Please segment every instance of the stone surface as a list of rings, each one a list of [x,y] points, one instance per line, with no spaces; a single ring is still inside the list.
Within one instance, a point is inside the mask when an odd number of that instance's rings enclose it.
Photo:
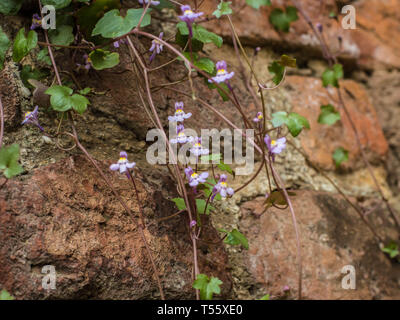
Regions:
[[[398,264],[391,263],[390,259],[381,252],[371,233],[356,214],[342,198],[328,193],[298,190],[292,199],[296,214],[299,228],[303,259],[303,295],[305,299],[395,299],[400,297],[399,290],[399,281],[400,269]],[[280,210],[273,208],[264,213],[263,203],[265,198],[257,198],[241,204],[241,213],[240,230],[245,233],[249,240],[250,247],[244,260],[252,275],[263,290],[274,298],[294,298],[297,294],[296,241],[289,210]],[[388,219],[384,211],[378,211],[368,218],[374,225],[378,232],[387,236],[396,237],[396,232]],[[356,273],[356,290],[344,290],[341,285],[344,275],[340,272],[345,265],[354,265]],[[287,294],[282,289],[288,285],[291,293]],[[256,216],[262,214],[260,218]]]
[[[292,111],[296,112],[304,116],[309,120],[311,129],[309,130],[304,130],[300,136],[302,147],[311,161],[316,164],[325,169],[334,169],[335,165],[332,159],[332,154],[337,147],[342,147],[349,151],[349,161],[342,164],[346,168],[354,168],[364,165],[361,158],[360,153],[353,130],[343,108],[339,107],[337,90],[333,88],[326,89],[322,87],[322,82],[320,79],[295,76],[288,76],[284,85],[287,90],[289,90],[292,104]],[[351,80],[345,80],[341,82],[341,93],[351,118],[355,125],[359,134],[361,142],[367,153],[370,161],[376,162],[384,158],[388,150],[388,145],[380,125],[379,119],[368,95],[365,89],[359,84]],[[320,112],[320,105],[332,104],[340,112],[341,120],[330,126],[318,123],[318,119]]]
[[[392,40],[400,38],[398,8],[400,4],[400,0],[381,1],[377,0],[371,1],[359,1],[350,4],[355,6],[357,26],[355,30],[343,29],[341,21],[344,16],[340,13],[342,7],[333,0],[324,1],[300,0],[301,4],[314,24],[323,23],[325,39],[335,39],[342,38],[342,46],[340,47],[339,41],[328,41],[332,52],[341,52],[341,57],[345,59],[349,58],[355,63],[368,69],[376,65],[382,65],[400,67],[400,48],[398,42]],[[232,19],[239,35],[245,43],[255,46],[278,45],[282,51],[286,48],[292,49],[309,48],[308,57],[320,51],[318,40],[302,17],[292,24],[289,33],[277,32],[269,22],[269,14],[273,8],[292,5],[291,1],[285,0],[273,3],[272,7],[261,7],[259,11],[245,5],[245,0],[234,1],[233,7],[235,12]],[[207,23],[210,29],[222,35],[228,40],[231,36],[230,25],[221,20],[214,20]],[[215,0],[206,0],[201,8],[206,13],[211,15],[219,1]],[[329,13],[333,11],[338,15],[339,21],[329,18]]]
[[[11,181],[0,192],[0,286],[8,290],[18,299],[86,299],[129,299],[160,298],[151,265],[138,231],[134,224],[93,167],[80,155],[66,159],[54,164],[37,169],[31,177]],[[156,220],[170,215],[175,212],[174,204],[164,198],[163,193],[170,189],[171,180],[157,171],[139,171],[137,180],[139,195],[144,205],[147,227],[145,233],[160,273],[167,298],[184,299],[193,298],[192,281],[192,250],[188,230],[189,223],[185,214],[162,222]],[[219,277],[224,283],[222,290],[225,295],[229,292],[230,282],[226,267],[226,255],[221,247],[213,245],[212,250],[204,243],[199,246],[199,262],[202,272]],[[105,172],[137,218],[139,206],[125,177],[115,173]],[[56,290],[43,290],[41,285],[43,276],[41,270],[44,265],[54,265],[57,273]],[[210,228],[205,220],[205,241],[216,242],[216,231]],[[108,163],[99,163],[102,169],[108,171]]]

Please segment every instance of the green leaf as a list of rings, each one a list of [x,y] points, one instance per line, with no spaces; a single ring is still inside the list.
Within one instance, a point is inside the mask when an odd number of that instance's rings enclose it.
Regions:
[[[289,130],[293,137],[294,137],[298,136],[301,132],[303,128],[310,129],[310,126],[308,120],[304,117],[296,113],[290,113],[287,120],[286,124]]]
[[[0,13],[2,13],[6,15],[15,15],[20,9],[24,0],[1,0],[0,3]]]
[[[21,28],[18,33],[14,41],[13,52],[13,60],[16,62],[20,62],[32,49],[36,47],[38,39],[37,37],[37,33],[33,30],[29,31],[28,35],[26,38],[24,28]]]
[[[265,210],[275,205],[286,206],[287,206],[287,203],[286,198],[283,192],[279,190],[273,190],[268,196],[264,203],[266,206]]]
[[[224,163],[225,162],[222,162],[217,165],[220,170],[225,171],[234,176],[235,176],[235,173],[229,165]]]
[[[263,296],[260,300],[270,300],[270,296],[271,295],[267,294]]]
[[[272,118],[271,122],[272,122],[274,128],[280,127],[281,126],[286,123],[288,119],[287,114],[285,111],[280,111],[272,113]]]
[[[13,144],[13,145],[6,147],[2,147],[0,150],[0,170],[2,170],[6,178],[10,179],[11,178],[19,174],[23,171],[23,168],[19,165],[18,161],[20,152],[20,149],[18,144]]]
[[[198,274],[193,284],[193,288],[200,290],[200,298],[203,300],[212,300],[213,294],[220,294],[221,290],[220,291],[220,286],[223,282],[217,278],[213,277],[209,278],[207,275],[203,274]]]
[[[337,167],[338,167],[344,162],[348,160],[348,151],[341,147],[337,147],[339,148],[336,148],[333,154],[333,160],[334,160]]]
[[[42,5],[52,5],[56,8],[54,9],[61,9],[66,7],[70,5],[71,1],[72,0],[41,0]]]
[[[126,16],[124,17],[121,16],[119,10],[115,9],[107,12],[97,23],[92,33],[92,36],[99,35],[105,38],[116,38],[124,35],[130,32],[133,28],[137,26],[144,10],[143,7],[139,9],[129,9]],[[150,13],[151,9],[149,8],[143,18],[141,25],[143,27],[149,25],[151,22],[151,17]]]
[[[185,48],[188,42],[188,34],[186,35],[182,35],[179,29],[179,27],[176,33],[175,40],[176,44],[178,44],[183,49]],[[201,51],[203,48],[204,44],[200,41],[196,39],[192,39],[192,51],[195,52]]]
[[[48,50],[47,48],[43,48],[45,49],[40,50],[37,56],[38,61],[41,61],[47,64],[48,65],[52,65],[51,60],[48,54]]]
[[[297,10],[295,7],[289,6],[287,6],[285,13],[282,9],[276,8],[270,13],[269,20],[271,24],[275,27],[275,29],[285,32],[289,32],[290,26],[291,23],[297,20],[298,20]]]
[[[207,30],[203,27],[199,25],[194,24],[192,28],[193,28],[193,38],[198,40],[204,43],[214,43],[217,47],[221,47],[223,42],[223,38],[214,33]]]
[[[72,109],[76,110],[78,113],[82,114],[86,109],[88,104],[90,104],[89,100],[83,96],[78,94],[73,94],[72,96],[73,91],[71,88],[63,86],[54,85],[48,89],[47,89],[45,93],[51,96],[50,100],[52,108],[57,111],[63,112]]]
[[[207,202],[203,199],[196,199],[196,204],[197,210],[200,214],[204,214],[206,203]],[[215,210],[215,208],[209,204],[207,205],[207,209],[205,213],[208,215],[209,214],[211,210]]]
[[[221,231],[226,233],[228,235],[227,236],[224,241],[226,243],[232,245],[242,245],[247,251],[249,248],[249,246],[247,238],[240,232],[236,229],[231,230],[233,231],[228,232],[224,230],[221,230]]]
[[[10,42],[6,34],[5,34],[0,25],[0,70],[2,70],[4,66],[4,62],[6,54],[7,51],[10,46]]]
[[[160,10],[166,8],[170,8],[168,9],[174,8],[174,5],[168,0],[157,0],[160,2],[159,5],[155,6],[156,9]]]
[[[260,6],[269,6],[271,5],[271,1],[269,0],[246,0],[246,3],[255,9],[259,10]]]
[[[195,62],[194,65],[200,69],[210,74],[213,74],[215,70],[215,65],[213,61],[208,58],[201,58]]]
[[[279,61],[277,61],[281,66],[288,67],[297,68],[296,59],[290,57],[284,54],[284,55],[281,56]]]
[[[171,200],[176,204],[176,205],[179,211],[180,210],[184,210],[186,209],[186,205],[184,199],[182,198],[175,198]]]
[[[103,16],[107,11],[115,9],[119,9],[121,7],[120,0],[97,0],[92,2],[89,6],[85,6],[78,10],[76,14],[77,18],[77,22],[79,26],[81,31],[85,34],[88,40],[91,39],[91,35],[94,28],[96,24]]]
[[[0,291],[0,301],[9,300],[14,300],[15,298],[11,295],[4,289]]]
[[[223,15],[228,15],[233,13],[232,8],[231,10],[230,6],[232,2],[227,2],[221,1],[217,7],[217,11],[216,9],[213,13],[214,17],[215,15],[218,19]]]
[[[91,88],[89,87],[87,87],[83,89],[78,92],[82,95],[86,95],[90,93],[91,92]]]
[[[399,253],[399,248],[397,244],[393,241],[388,244],[388,245],[383,248],[382,247],[382,251],[389,254],[390,258],[392,258],[392,259],[398,256],[400,252]]]
[[[49,37],[51,43],[57,45],[63,45],[67,46],[74,42],[74,38],[73,31],[73,27],[68,25],[60,25],[62,26],[57,26],[57,28],[53,30],[51,29],[48,31]],[[56,47],[56,49],[60,49],[60,47]]]
[[[274,74],[272,81],[277,85],[282,81],[284,73],[285,67],[279,64],[278,62],[274,61],[268,68],[269,72],[272,74]]]
[[[343,68],[341,64],[336,64],[331,68],[327,68],[324,72],[322,76],[323,86],[326,87],[330,85],[334,87],[339,88],[339,79],[343,78]]]
[[[107,68],[111,68],[119,64],[119,54],[116,52],[111,52],[100,49],[96,49],[98,50],[92,51],[89,55],[89,57],[91,61],[94,68],[94,69],[98,70],[102,70]]]
[[[330,104],[326,105],[323,105],[320,107],[321,111],[318,120],[318,122],[322,124],[332,125],[336,123],[337,121],[341,119],[340,113],[335,110],[334,106],[333,106]]]

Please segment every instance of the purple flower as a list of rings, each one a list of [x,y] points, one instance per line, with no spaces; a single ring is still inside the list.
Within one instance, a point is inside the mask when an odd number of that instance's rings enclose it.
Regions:
[[[169,116],[168,118],[170,122],[182,122],[186,119],[190,118],[192,114],[193,113],[186,113],[183,111],[184,103],[182,102],[176,102],[175,105],[175,112],[174,116]]]
[[[27,124],[31,124],[36,125],[41,131],[45,131],[44,130],[39,123],[38,118],[38,106],[36,106],[34,110],[31,112],[27,112],[25,113],[23,122],[21,123],[22,125]]]
[[[189,182],[189,186],[194,187],[195,187],[200,183],[205,183],[208,176],[209,175],[208,172],[203,172],[199,174],[193,171],[194,170],[190,167],[188,167],[184,170],[186,175]]]
[[[189,149],[189,150],[194,156],[198,157],[201,155],[205,155],[209,154],[209,149],[205,148],[202,147],[201,142],[201,137],[197,137],[196,139],[195,137],[195,142],[192,148]]]
[[[203,15],[203,12],[194,13],[189,5],[182,5],[181,7],[182,15],[178,17],[189,25],[191,25],[196,19],[202,15]]]
[[[131,169],[135,167],[136,163],[134,162],[128,162],[127,158],[127,154],[125,151],[121,151],[120,154],[120,158],[117,163],[113,164],[110,166],[110,170],[114,171],[119,170],[121,174],[122,173],[128,173],[130,172],[126,170],[129,169]]]
[[[188,142],[191,142],[195,139],[191,136],[186,136],[184,132],[184,126],[181,124],[177,126],[177,137],[175,138],[170,140],[170,143],[175,144],[177,143],[184,144]]]
[[[222,198],[226,198],[228,195],[231,196],[234,194],[234,190],[232,188],[228,187],[226,182],[227,178],[228,177],[224,174],[221,174],[219,181],[214,187],[212,191],[212,195],[211,200],[212,201],[218,193],[220,194]]]
[[[86,54],[83,55],[84,61],[85,59],[84,65],[77,63],[77,65],[80,69],[82,67],[87,70],[90,70],[92,66],[92,63],[90,57]]]
[[[152,41],[152,45],[150,49],[148,50],[153,53],[152,54],[150,57],[150,63],[152,62],[156,55],[161,53],[163,49],[163,44],[161,43],[156,39],[155,39],[153,40]],[[162,39],[164,33],[162,31],[159,35],[159,38]]]
[[[216,64],[217,72],[216,76],[215,76],[208,80],[209,83],[216,82],[216,83],[220,83],[225,82],[230,79],[234,76],[234,72],[227,73],[227,65],[225,61],[218,61]]]
[[[154,0],[150,1],[150,2],[151,5],[155,5],[156,6],[160,4],[160,1],[152,1]],[[148,4],[149,0],[139,0],[137,1],[141,4],[146,3],[144,4]]]
[[[190,223],[190,226],[191,228],[197,225],[197,222],[194,220],[193,219]]]
[[[33,30],[42,26],[42,20],[41,15],[40,17],[37,13],[33,14],[32,19],[32,24],[30,28],[32,30]]]
[[[119,48],[121,44],[125,44],[126,43],[126,39],[120,39],[120,40],[113,42],[113,46],[116,48]]]
[[[274,157],[275,154],[280,154],[286,147],[286,138],[284,137],[280,138],[276,140],[272,140],[270,136],[267,134],[266,133],[264,140],[266,144],[270,154]]]
[[[262,112],[258,112],[256,116],[253,120],[253,122],[257,123],[261,121],[263,119],[263,115]]]

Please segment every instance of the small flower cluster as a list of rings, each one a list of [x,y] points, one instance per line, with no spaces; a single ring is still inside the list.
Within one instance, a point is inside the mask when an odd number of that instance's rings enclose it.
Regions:
[[[234,76],[234,72],[230,72],[230,74],[227,70],[227,64],[224,60],[216,62],[216,67],[217,71],[216,76],[215,76],[208,80],[209,83],[214,83],[212,82],[218,83],[222,83],[226,82]]]
[[[150,57],[150,63],[152,62],[156,55],[161,53],[163,49],[163,45],[159,40],[155,39],[153,40],[152,41],[152,45],[149,50],[152,54]],[[164,34],[162,31],[159,35],[159,39],[162,39]]]
[[[21,123],[22,125],[27,124],[32,124],[36,126],[42,131],[44,131],[43,127],[39,124],[38,115],[38,106],[36,106],[34,110],[31,112],[27,112],[25,113],[23,122]]]
[[[42,27],[42,19],[39,15],[35,13],[34,15],[33,13],[32,20],[32,26],[31,24],[30,30],[34,30],[38,28]]]

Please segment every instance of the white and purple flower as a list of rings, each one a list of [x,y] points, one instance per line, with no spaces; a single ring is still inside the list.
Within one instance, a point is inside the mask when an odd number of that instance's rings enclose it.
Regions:
[[[78,63],[77,64],[77,65],[79,69],[82,68],[86,69],[88,71],[90,70],[92,66],[92,62],[90,58],[87,54],[85,54],[83,55],[84,63],[83,65]]]
[[[42,19],[39,15],[35,13],[34,15],[33,13],[32,20],[32,24],[30,28],[30,30],[32,30],[42,27]]]
[[[266,144],[270,154],[274,157],[275,154],[280,154],[286,147],[286,139],[285,137],[279,138],[275,140],[271,139],[271,137],[267,134],[266,133],[264,140]]]
[[[184,132],[184,128],[183,124],[181,124],[177,126],[177,137],[173,139],[170,139],[170,143],[174,144],[178,143],[183,144],[190,142],[193,142],[194,138],[191,136],[186,136],[186,134]]]
[[[152,45],[149,50],[152,54],[150,57],[150,63],[152,62],[156,55],[161,53],[163,49],[163,44],[161,43],[156,39],[152,40]],[[164,34],[162,31],[159,35],[159,38],[162,39]]]
[[[253,120],[253,122],[257,123],[261,121],[263,119],[263,115],[262,112],[258,112],[256,116]]]
[[[186,119],[190,118],[192,114],[193,113],[186,113],[183,111],[184,103],[182,102],[176,102],[175,105],[175,112],[174,116],[169,116],[168,118],[170,122],[182,122]]]
[[[205,148],[202,147],[201,140],[202,142],[201,137],[196,137],[195,140],[193,147],[188,150],[195,156],[198,157],[202,155],[206,155],[209,154],[209,149]]]
[[[21,123],[22,125],[27,124],[32,124],[36,126],[42,131],[45,131],[39,123],[38,118],[38,106],[36,106],[34,110],[31,112],[27,112],[25,113],[23,122]]]
[[[110,166],[110,170],[115,171],[119,170],[120,173],[124,173],[129,174],[129,170],[126,169],[131,169],[135,167],[136,163],[134,162],[129,162],[128,163],[127,154],[125,151],[121,151],[120,153],[120,157],[117,163],[113,164]]]
[[[178,17],[180,18],[180,19],[188,24],[192,24],[196,19],[204,14],[203,12],[194,13],[189,5],[182,5],[181,7],[182,15]]]
[[[208,80],[209,83],[215,82],[217,83],[221,83],[225,82],[230,79],[234,76],[234,72],[232,72],[228,73],[227,69],[227,65],[225,61],[217,61],[216,66],[217,71],[216,76],[215,76]]]
[[[213,200],[218,193],[220,194],[222,198],[226,198],[227,196],[231,196],[234,194],[234,190],[232,188],[228,187],[227,182],[226,184],[227,177],[225,174],[221,174],[218,183],[213,187],[211,201]]]
[[[156,1],[152,0],[150,2],[151,5],[155,5],[156,6],[160,4],[160,1]],[[137,1],[141,4],[145,4],[147,5],[149,1],[150,0],[139,0]]]
[[[199,174],[195,172],[194,171],[191,167],[188,167],[184,170],[186,175],[189,182],[189,186],[194,187],[201,183],[205,183],[207,178],[208,178],[208,172],[203,172]]]

